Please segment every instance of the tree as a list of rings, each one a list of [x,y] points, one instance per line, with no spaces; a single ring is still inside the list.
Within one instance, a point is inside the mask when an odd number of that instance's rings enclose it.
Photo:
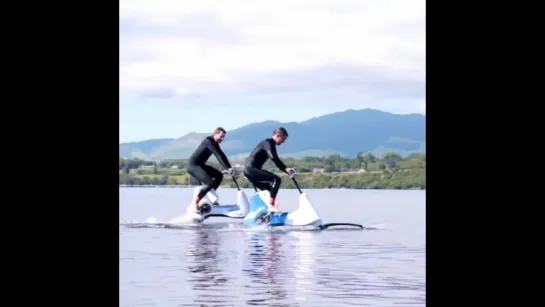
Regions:
[[[357,154],[357,159],[359,160],[362,165],[363,163],[363,168],[368,171],[368,167],[369,163],[373,163],[377,161],[377,159],[373,154],[369,153],[358,152],[360,153]]]
[[[386,167],[387,169],[396,167],[398,161],[400,161],[404,159],[397,153],[392,152],[388,152],[384,154],[382,160],[383,160]]]
[[[341,160],[341,156],[338,154],[331,154],[326,157],[324,161],[327,164],[332,165],[336,163],[337,161]]]

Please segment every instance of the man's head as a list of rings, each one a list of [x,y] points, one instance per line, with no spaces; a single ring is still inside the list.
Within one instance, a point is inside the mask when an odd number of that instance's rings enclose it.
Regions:
[[[285,128],[281,127],[277,128],[273,131],[273,133],[272,138],[278,146],[279,145],[283,143],[284,143],[288,136],[288,134]]]
[[[219,127],[215,129],[213,133],[213,138],[215,142],[220,143],[222,142],[226,134],[226,130],[224,128],[220,127]]]

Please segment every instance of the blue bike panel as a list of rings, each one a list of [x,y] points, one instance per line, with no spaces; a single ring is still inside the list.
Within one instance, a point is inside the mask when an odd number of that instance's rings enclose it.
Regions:
[[[250,212],[246,216],[243,221],[244,227],[251,227],[259,224],[260,218],[268,212],[267,206],[258,194],[255,194],[250,197]]]
[[[265,209],[267,212],[267,206],[266,204],[258,194],[253,194],[250,198],[250,206],[249,213],[254,212],[256,212],[261,208]]]
[[[287,218],[288,212],[273,212],[272,214],[271,212],[269,223],[270,226],[284,226]]]

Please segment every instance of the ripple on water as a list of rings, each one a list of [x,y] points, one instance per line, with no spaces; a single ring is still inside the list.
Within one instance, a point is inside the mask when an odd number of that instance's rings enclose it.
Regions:
[[[424,230],[415,227],[415,219],[419,218],[415,211],[424,216],[424,207],[412,206],[399,206],[395,209],[378,207],[367,211],[370,220],[378,220],[396,226],[386,231],[286,231],[242,231],[234,226],[213,226],[178,229],[152,228],[120,228],[120,306],[134,307],[147,306],[280,306],[315,307],[358,306],[425,306],[425,266],[426,256],[425,237],[420,235]],[[401,218],[410,215],[412,219],[407,225],[401,224],[407,219]]]

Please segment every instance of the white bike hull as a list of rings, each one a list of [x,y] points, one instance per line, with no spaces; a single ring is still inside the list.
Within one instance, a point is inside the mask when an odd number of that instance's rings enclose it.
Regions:
[[[196,223],[201,222],[208,218],[213,217],[243,218],[249,213],[249,204],[245,193],[240,189],[237,193],[237,203],[233,205],[222,205],[218,204],[218,197],[215,191],[211,191],[198,203],[201,210],[201,214],[192,214],[191,220]],[[198,194],[201,188],[201,187],[194,188],[194,197]]]
[[[314,208],[307,195],[303,193],[299,195],[299,205],[298,209],[292,212],[269,212],[266,204],[269,198],[267,191],[260,191],[252,196],[250,199],[250,211],[244,219],[244,224],[246,227],[250,227],[266,223],[270,226],[318,226],[322,225],[322,220]],[[263,220],[264,216],[267,219]]]

